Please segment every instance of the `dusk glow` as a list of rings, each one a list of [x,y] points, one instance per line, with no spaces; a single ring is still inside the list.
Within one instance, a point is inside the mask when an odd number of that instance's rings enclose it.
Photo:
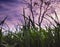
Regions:
[[[24,24],[23,18],[22,13],[23,15],[23,8],[25,8],[26,15],[29,15],[27,16],[31,15],[29,11],[29,8],[26,8],[30,6],[28,6],[29,0],[0,0],[0,19],[1,21],[4,17],[8,16],[8,17],[5,22],[5,23],[9,25],[9,27],[13,27],[18,24],[18,23],[22,25],[23,24]],[[57,13],[58,17],[60,18],[60,0],[50,0],[53,2],[51,3],[52,9],[47,12],[48,13],[52,15],[54,17],[53,10],[54,9]],[[39,10],[38,6],[34,6],[35,8],[33,10],[35,9],[37,13],[33,14],[35,15],[35,19],[36,23],[38,22],[37,18],[38,20]],[[36,0],[33,0],[33,2],[37,2],[36,1]],[[47,22],[43,21],[44,24],[47,24],[45,23]],[[37,0],[38,3],[39,3],[39,0]],[[27,1],[27,2],[26,3],[26,1]],[[52,11],[52,14],[51,13]],[[60,19],[59,19],[59,20],[60,20]]]

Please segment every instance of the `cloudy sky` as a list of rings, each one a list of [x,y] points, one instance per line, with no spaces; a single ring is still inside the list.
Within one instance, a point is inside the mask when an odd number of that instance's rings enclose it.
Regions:
[[[0,19],[1,21],[4,17],[8,16],[8,17],[5,22],[10,25],[12,26],[17,24],[19,22],[18,19],[23,19],[21,18],[22,16],[21,15],[22,11],[21,13],[24,2],[24,0],[0,0]]]
[[[0,0],[0,19],[1,21],[4,17],[8,16],[8,17],[5,22],[11,26],[12,27],[14,26],[12,25],[17,25],[18,22],[19,24],[19,20],[21,22],[22,21],[23,22],[21,14],[22,14],[22,10],[25,5],[26,7],[27,2],[26,4],[26,1],[28,2],[28,0],[25,1],[25,0]],[[60,14],[60,10],[59,12],[60,8],[60,1],[59,3],[60,0],[52,0],[55,1],[54,4],[52,4],[55,8],[59,17]],[[36,0],[34,0],[34,1],[35,1]],[[37,1],[38,1],[39,0],[37,0]]]

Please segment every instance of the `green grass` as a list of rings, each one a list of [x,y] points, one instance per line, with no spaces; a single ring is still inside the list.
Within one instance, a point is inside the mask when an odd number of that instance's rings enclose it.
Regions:
[[[60,45],[60,32],[58,31],[60,31],[59,27],[57,27],[53,29],[50,28],[50,27],[46,30],[45,30],[41,28],[41,30],[38,30],[38,28],[32,28],[28,29],[23,27],[21,31],[17,33],[11,33],[13,32],[9,33],[7,34],[9,35],[3,35],[1,30],[3,29],[0,29],[0,39],[1,37],[0,42],[1,40],[0,45],[2,47],[1,45],[3,45],[7,47],[60,47],[59,43]],[[22,30],[22,34],[21,32]],[[17,31],[16,30],[16,32],[17,32]]]

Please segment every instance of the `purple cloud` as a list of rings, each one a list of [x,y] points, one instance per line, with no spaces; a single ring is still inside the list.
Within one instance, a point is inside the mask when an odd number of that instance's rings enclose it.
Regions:
[[[19,22],[25,23],[23,22],[23,18],[21,14],[22,14],[23,7],[27,6],[27,4],[30,4],[28,3],[28,0],[26,1],[26,0],[0,0],[0,20],[2,20],[2,18],[4,18],[5,16],[8,16],[7,20],[5,21],[11,25],[13,25],[13,24],[16,25]],[[38,13],[36,13],[35,15],[38,15]],[[54,2],[55,0],[53,0]],[[32,0],[35,1],[35,0]],[[17,22],[17,21],[19,21]],[[37,0],[38,1],[38,0]],[[57,1],[57,0],[56,0]],[[60,0],[59,1],[60,1]],[[27,11],[28,12],[28,11]],[[38,11],[37,12],[38,12]],[[20,21],[21,20],[21,21]]]
[[[17,22],[19,18],[19,15],[21,19],[21,14],[20,16],[21,13],[24,0],[0,0],[0,20],[2,20],[2,18],[5,18],[3,17],[8,16],[7,20],[6,18],[6,23],[8,23],[9,21],[10,25],[16,24],[14,23],[19,23]]]

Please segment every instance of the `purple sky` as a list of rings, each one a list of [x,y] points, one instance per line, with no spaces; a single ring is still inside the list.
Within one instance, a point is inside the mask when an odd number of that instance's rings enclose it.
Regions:
[[[6,16],[8,16],[7,20],[6,18],[6,23],[10,25],[11,25],[11,28],[14,24],[15,25],[19,22],[18,19],[22,19],[21,13],[24,2],[23,1],[25,0],[0,0],[0,20],[1,20]]]
[[[8,18],[6,19],[6,21],[5,21],[6,23],[9,24],[9,26],[13,27],[14,25],[17,25],[17,23],[20,23],[21,24],[21,20],[23,24],[22,15],[21,14],[22,14],[22,9],[23,9],[23,7],[25,7],[27,4],[26,1],[29,2],[28,0],[25,1],[25,0],[0,0],[0,20],[2,20],[5,16],[8,16]],[[60,2],[59,2],[60,0],[52,0],[55,1],[54,4],[52,3],[53,7],[56,9],[58,16],[59,17],[60,14],[60,11],[59,11],[60,9],[59,8],[60,8]],[[28,9],[26,11],[28,16]],[[37,13],[39,9],[37,9]],[[35,1],[35,0],[34,0]],[[38,0],[37,0],[38,1]],[[58,3],[57,3],[58,2]],[[58,7],[59,7],[59,8]],[[36,21],[37,21],[37,20]]]

